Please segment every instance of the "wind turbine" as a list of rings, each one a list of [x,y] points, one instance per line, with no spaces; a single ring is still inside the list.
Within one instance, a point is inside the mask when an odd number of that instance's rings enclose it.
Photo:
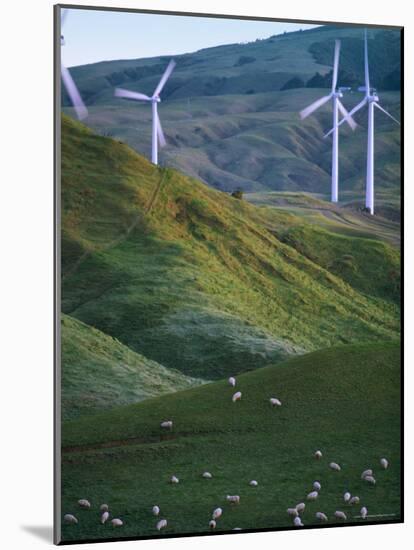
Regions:
[[[157,104],[161,101],[160,94],[176,65],[175,61],[171,60],[160,80],[151,97],[141,93],[135,92],[120,88],[115,88],[115,96],[126,99],[150,102],[152,105],[152,162],[157,165],[158,163],[158,140],[161,147],[165,146],[166,142],[158,114],[157,109]]]
[[[340,40],[336,40],[335,43],[333,70],[331,93],[317,100],[300,112],[301,119],[304,119],[330,100],[332,100],[333,118],[333,128],[335,128],[332,145],[332,160],[331,183],[331,202],[338,202],[338,110],[343,116],[347,116],[346,120],[353,131],[357,125],[350,116],[340,100],[343,96],[343,91],[347,91],[350,89],[342,87],[337,88],[339,57],[341,44]]]
[[[61,61],[61,77],[65,87],[68,95],[72,103],[79,120],[81,120],[88,116],[88,111],[82,99],[74,81],[69,71]],[[62,28],[68,13],[68,10],[62,11],[61,24]],[[65,44],[64,36],[61,33],[61,46],[64,46]]]
[[[370,87],[368,55],[367,30],[365,30],[364,41],[364,60],[365,86],[359,87],[358,91],[366,92],[363,100],[359,103],[348,113],[344,117],[337,125],[337,128],[350,117],[366,105],[368,108],[368,126],[367,149],[366,187],[366,193],[365,206],[372,216],[374,213],[374,107],[378,108],[398,124],[400,124],[398,120],[385,110],[379,103],[379,98],[375,89]],[[326,135],[327,136],[336,131],[334,126]]]

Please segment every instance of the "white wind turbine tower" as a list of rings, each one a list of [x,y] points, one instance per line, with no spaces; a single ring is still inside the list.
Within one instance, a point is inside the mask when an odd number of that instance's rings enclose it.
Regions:
[[[150,102],[152,105],[152,161],[154,164],[158,164],[158,140],[161,147],[165,146],[166,142],[158,114],[157,109],[157,104],[161,101],[160,94],[176,65],[175,61],[171,60],[160,80],[151,97],[141,93],[135,92],[120,88],[115,88],[115,96],[126,99]]]
[[[368,55],[367,32],[365,29],[364,44],[364,60],[365,86],[358,88],[358,91],[366,92],[363,100],[352,109],[337,125],[337,128],[350,117],[366,105],[368,108],[368,126],[367,149],[366,189],[365,207],[373,216],[374,212],[374,107],[378,108],[398,124],[401,124],[379,104],[379,99],[375,89],[370,87]],[[335,131],[335,126],[331,131],[326,134],[326,136]]]
[[[342,92],[350,89],[341,87],[337,89],[338,72],[340,49],[341,44],[339,40],[335,40],[334,58],[331,93],[319,99],[300,112],[301,119],[304,119],[330,100],[332,100],[333,118],[333,127],[336,130],[333,132],[332,153],[331,190],[331,202],[338,202],[338,110],[342,115],[347,117],[346,119],[348,123],[353,130],[356,128],[356,124],[350,116],[340,100],[343,96]]]
[[[72,103],[79,120],[81,120],[88,116],[88,111],[84,103],[73,79],[69,71],[61,60],[61,77],[65,87],[68,95]],[[63,27],[64,22],[68,14],[68,10],[63,10],[61,18],[61,27]],[[61,33],[61,46],[64,46],[65,44],[64,36]]]

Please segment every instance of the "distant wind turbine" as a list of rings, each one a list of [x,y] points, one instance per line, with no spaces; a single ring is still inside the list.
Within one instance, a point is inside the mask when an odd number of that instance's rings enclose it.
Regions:
[[[343,96],[342,92],[350,89],[342,87],[337,88],[339,57],[341,44],[339,40],[335,40],[334,58],[331,93],[317,100],[300,112],[301,119],[304,119],[330,100],[332,100],[333,116],[333,128],[335,129],[333,137],[332,148],[331,190],[331,202],[338,202],[338,109],[342,115],[347,117],[346,120],[350,127],[354,130],[357,125],[347,111],[340,100]]]
[[[84,103],[73,79],[69,71],[61,61],[61,77],[65,87],[68,95],[71,101],[76,113],[79,120],[81,120],[88,116],[88,111]],[[61,27],[63,27],[64,22],[68,14],[68,10],[63,10],[61,18]],[[64,46],[65,44],[64,36],[61,34],[61,46]]]
[[[152,106],[152,162],[157,165],[158,163],[158,140],[161,147],[165,146],[166,142],[158,114],[157,109],[157,104],[161,101],[160,94],[176,65],[175,61],[171,60],[160,80],[151,97],[141,93],[135,92],[120,88],[115,88],[115,96],[120,98],[151,102]]]
[[[379,103],[379,99],[375,89],[370,87],[368,56],[367,32],[365,29],[364,44],[364,59],[365,81],[365,86],[358,88],[358,91],[366,92],[363,100],[354,107],[350,112],[345,115],[343,119],[326,134],[326,137],[336,130],[339,126],[358,111],[367,105],[368,109],[368,127],[367,150],[366,188],[365,208],[373,215],[374,213],[374,107],[378,108],[398,124],[400,124],[398,120],[385,110]]]

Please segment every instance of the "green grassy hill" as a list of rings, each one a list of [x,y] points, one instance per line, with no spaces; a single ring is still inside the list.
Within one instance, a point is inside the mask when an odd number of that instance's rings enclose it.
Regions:
[[[84,126],[64,117],[62,131],[62,312],[111,336],[132,350],[164,366],[198,378],[216,379],[282,360],[288,356],[339,343],[388,340],[399,337],[399,312],[394,285],[398,283],[399,257],[390,245],[348,236],[341,240],[334,233],[313,231],[309,226],[302,229],[316,242],[323,241],[324,251],[312,256],[293,228],[304,223],[303,218],[274,209],[260,208],[228,196],[174,170],[155,167],[124,144],[94,134]],[[353,250],[352,271],[341,271],[341,263],[349,250]],[[375,265],[381,274],[368,285],[363,281]],[[375,263],[368,269],[364,264],[366,254]],[[285,245],[286,233],[291,235],[289,243]]]
[[[363,30],[359,28],[330,26],[276,36],[250,43],[220,46],[176,57],[177,67],[165,88],[159,110],[168,144],[159,157],[162,164],[174,167],[219,189],[230,191],[239,186],[250,192],[277,190],[303,191],[321,193],[328,197],[330,188],[331,141],[322,137],[332,124],[331,107],[327,105],[305,121],[300,120],[298,112],[319,97],[328,93],[329,77],[321,88],[305,87],[283,90],[293,78],[299,78],[305,84],[318,72],[325,77],[331,69],[334,39],[340,38],[342,42],[340,85],[351,85],[355,88],[362,83]],[[167,56],[157,58],[113,61],[72,68],[73,75],[87,103],[90,114],[85,123],[102,134],[118,137],[149,158],[151,144],[151,114],[149,106],[114,98],[114,88],[118,86],[151,94],[168,61]],[[400,128],[378,110],[376,118],[376,190],[379,197],[377,213],[398,219],[400,187]],[[378,89],[382,105],[396,117],[400,117],[399,76],[392,86],[389,81],[399,64],[400,38],[398,31],[369,29],[369,42],[372,82]],[[366,153],[366,113],[360,112],[355,119],[361,125],[355,133],[342,126],[340,140],[340,200],[358,207],[363,206]],[[362,97],[359,92],[344,95],[344,104],[351,109]]]
[[[113,338],[71,317],[63,315],[62,322],[62,420],[68,420],[83,415],[91,415],[113,407],[138,402],[144,399],[189,388],[199,384],[203,381],[185,376],[179,372],[162,366],[129,349]]]
[[[151,510],[154,503],[161,507],[161,516],[169,520],[165,534],[199,532],[206,532],[213,508],[223,507],[223,516],[218,522],[217,530],[274,528],[293,525],[285,510],[304,500],[314,481],[318,479],[323,486],[317,502],[307,504],[303,519],[304,525],[316,525],[315,511],[324,511],[332,524],[334,510],[345,510],[349,522],[359,522],[359,507],[365,505],[375,521],[400,518],[400,349],[397,343],[384,344],[343,346],[316,352],[238,376],[236,389],[242,391],[242,400],[232,404],[233,388],[223,381],[156,398],[63,425],[62,513],[76,513],[80,524],[63,527],[63,540],[157,535]],[[113,516],[122,518],[126,524],[119,530],[99,523],[98,509],[102,502],[108,503]],[[344,504],[342,496],[346,489],[361,498],[361,506],[353,507]],[[372,467],[377,481],[376,487],[360,480],[361,471]],[[173,432],[160,434],[159,422],[167,418],[174,421]],[[239,494],[241,498],[240,506],[230,506],[225,500],[226,494]],[[88,498],[93,505],[90,511],[80,510],[77,505],[78,498]],[[274,395],[283,402],[280,408],[272,409],[268,401]],[[381,456],[390,460],[390,468],[384,471],[378,467]],[[333,460],[342,466],[341,472],[333,472],[327,466]],[[323,452],[323,459],[317,462],[312,456],[317,448]],[[173,473],[181,480],[177,486],[167,482]],[[206,469],[214,475],[210,481],[200,477]],[[260,484],[255,489],[247,484],[254,478]]]

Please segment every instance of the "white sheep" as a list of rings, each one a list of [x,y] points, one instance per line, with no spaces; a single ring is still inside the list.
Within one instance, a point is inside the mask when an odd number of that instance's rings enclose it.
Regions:
[[[209,525],[209,526],[211,529],[215,529],[216,527],[216,521],[214,520],[210,520]]]
[[[383,469],[387,469],[389,465],[389,463],[387,459],[385,458],[381,458],[380,460],[380,464]]]
[[[362,507],[360,511],[360,514],[362,519],[366,519],[367,515],[368,515],[368,511],[366,507]]]
[[[299,516],[294,518],[293,522],[295,526],[304,526],[304,524],[302,522],[300,517]]]
[[[371,469],[366,469],[368,470],[364,470],[361,475],[361,479],[363,480],[364,478],[368,476],[372,476],[373,474],[373,470]]]
[[[101,523],[104,524],[105,524],[109,517],[109,513],[108,511],[104,511],[101,517]]]
[[[152,509],[152,512],[154,516],[158,516],[160,512],[160,510],[159,506],[155,505],[154,505]]]
[[[238,495],[227,495],[226,498],[227,501],[232,504],[239,504],[240,502],[240,496]]]
[[[341,469],[340,465],[334,462],[331,462],[329,465],[330,468],[335,471],[341,471]]]
[[[158,521],[156,525],[156,529],[159,531],[164,528],[167,527],[167,521],[166,519],[162,519]]]
[[[298,503],[295,508],[296,508],[297,512],[300,513],[304,511],[306,506],[305,503],[301,502],[302,503]]]
[[[321,489],[321,485],[319,481],[315,481],[313,484],[313,489],[316,491],[320,491]]]
[[[270,397],[270,402],[272,406],[273,407],[277,406],[281,406],[282,404],[280,400],[278,398],[272,397],[271,399]]]
[[[369,475],[364,477],[364,481],[365,481],[373,485],[377,484],[376,483],[376,481],[374,477]]]
[[[322,512],[316,512],[315,516],[316,518],[317,519],[321,521],[328,521],[328,517]]]
[[[349,501],[350,506],[351,505],[358,504],[360,503],[360,498],[357,496],[353,496]]]
[[[318,460],[320,460],[322,457],[323,456],[321,451],[319,450],[318,450],[314,453],[314,457]]]
[[[65,523],[73,524],[77,524],[78,522],[77,518],[74,515],[70,514],[66,514],[63,519]]]
[[[109,511],[109,506],[106,504],[102,504],[100,507],[100,511],[102,512],[106,512]]]
[[[235,387],[236,383],[236,379],[233,377],[229,377],[228,382],[230,386]]]
[[[251,480],[249,483],[249,485],[253,487],[257,487],[258,486],[258,482],[255,480]]]
[[[80,507],[86,509],[90,509],[91,507],[91,505],[89,501],[85,499],[81,499],[77,501]]]
[[[313,491],[309,493],[306,498],[310,501],[315,501],[318,497],[318,493],[317,491]]]
[[[122,520],[118,518],[115,518],[111,520],[111,523],[113,527],[119,527],[123,525],[123,521]]]
[[[343,498],[345,503],[348,503],[350,501],[351,497],[351,493],[347,491],[347,492],[344,493]]]
[[[335,511],[334,515],[336,519],[346,520],[347,518],[346,514],[342,511]]]
[[[171,420],[161,421],[160,426],[163,430],[164,429],[172,430],[173,424],[173,422]]]
[[[203,478],[208,479],[212,479],[213,476],[212,475],[210,472],[207,471],[203,473],[202,476]]]
[[[232,402],[235,402],[241,400],[242,394],[240,391],[236,392],[232,397]]]
[[[240,531],[243,529],[239,527],[235,527],[231,530],[236,531]]]
[[[170,479],[170,483],[174,484],[178,484],[179,483],[179,479],[174,475],[172,475]]]
[[[287,514],[293,517],[297,517],[299,514],[298,510],[295,508],[288,508],[287,510]]]
[[[212,519],[215,520],[221,517],[223,510],[219,507],[214,510],[212,515]]]

